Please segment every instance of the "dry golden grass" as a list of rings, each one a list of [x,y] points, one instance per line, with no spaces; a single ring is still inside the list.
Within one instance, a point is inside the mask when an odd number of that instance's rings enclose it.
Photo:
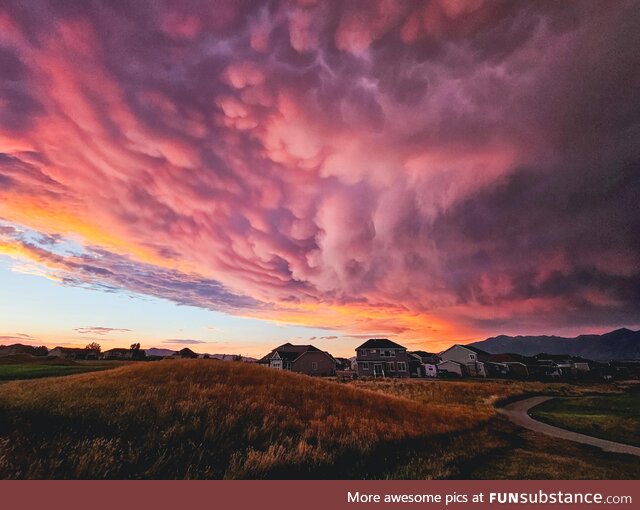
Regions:
[[[189,360],[130,365],[102,373],[86,374],[59,379],[5,383],[0,390],[0,478],[168,478],[360,477],[385,476],[426,440],[468,429],[489,417],[491,413],[481,411],[471,418],[464,408],[449,404],[428,407],[411,400],[290,373],[283,373],[252,365],[201,360]]]
[[[523,462],[545,467],[550,461],[534,448],[521,448],[522,433],[496,415],[494,404],[501,399],[533,392],[568,394],[616,390],[610,386],[596,387],[505,381],[454,381],[392,380],[339,383],[247,364],[197,360],[129,364],[109,371],[51,379],[9,382],[0,386],[0,478],[153,478],[430,478],[499,477],[495,470],[486,471],[488,462],[504,466],[504,473],[521,474],[523,468],[508,462],[513,448]],[[624,465],[621,474],[630,473]],[[611,466],[619,465],[608,457]]]
[[[575,396],[596,393],[618,393],[621,389],[611,384],[586,384],[582,385],[563,383],[549,383],[533,381],[502,380],[496,379],[451,380],[405,379],[381,379],[375,380],[358,380],[348,383],[356,387],[367,389],[391,395],[404,397],[422,403],[432,405],[436,404],[449,405],[453,404],[476,408],[493,410],[495,405],[500,401],[511,398],[539,394],[563,396]]]

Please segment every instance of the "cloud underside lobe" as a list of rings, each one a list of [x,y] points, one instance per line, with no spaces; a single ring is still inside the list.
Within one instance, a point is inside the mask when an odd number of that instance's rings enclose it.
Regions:
[[[640,105],[636,96],[640,83],[640,7],[637,2],[433,2],[184,2],[169,7],[156,2],[2,2],[0,21],[0,252],[16,257],[23,270],[39,271],[66,284],[140,293],[234,314],[340,329],[348,333],[388,333],[427,338],[488,332],[640,324]]]

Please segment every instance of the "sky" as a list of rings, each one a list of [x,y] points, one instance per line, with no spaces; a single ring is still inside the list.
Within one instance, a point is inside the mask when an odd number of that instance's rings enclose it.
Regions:
[[[499,334],[577,334],[640,326],[640,10],[639,2],[455,0],[407,1],[130,1],[4,0],[0,5],[0,342],[79,346],[96,340],[105,348],[131,344],[259,356],[283,342],[312,343],[337,355],[352,355],[354,347],[368,337],[388,337],[413,348],[433,351]]]

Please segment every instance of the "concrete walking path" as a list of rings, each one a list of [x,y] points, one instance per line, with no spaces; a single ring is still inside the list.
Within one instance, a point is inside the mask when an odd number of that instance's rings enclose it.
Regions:
[[[606,440],[582,434],[557,427],[538,421],[529,416],[528,411],[532,408],[555,397],[545,396],[538,396],[525,399],[511,403],[502,408],[498,408],[498,412],[506,416],[510,421],[519,426],[554,437],[585,444],[597,447],[608,452],[620,453],[640,456],[640,447],[633,446]]]

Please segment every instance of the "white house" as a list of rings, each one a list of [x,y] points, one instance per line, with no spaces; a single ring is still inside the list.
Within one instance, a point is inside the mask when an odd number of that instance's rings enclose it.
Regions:
[[[472,377],[486,377],[487,375],[485,364],[488,360],[490,355],[480,349],[466,345],[456,344],[443,352],[439,355],[443,362],[448,361],[453,361],[463,365],[466,369],[468,375]],[[440,368],[441,363],[438,367]]]
[[[455,374],[460,377],[466,374],[465,367],[461,363],[451,360],[447,360],[442,362],[437,365],[437,371],[441,373]]]

